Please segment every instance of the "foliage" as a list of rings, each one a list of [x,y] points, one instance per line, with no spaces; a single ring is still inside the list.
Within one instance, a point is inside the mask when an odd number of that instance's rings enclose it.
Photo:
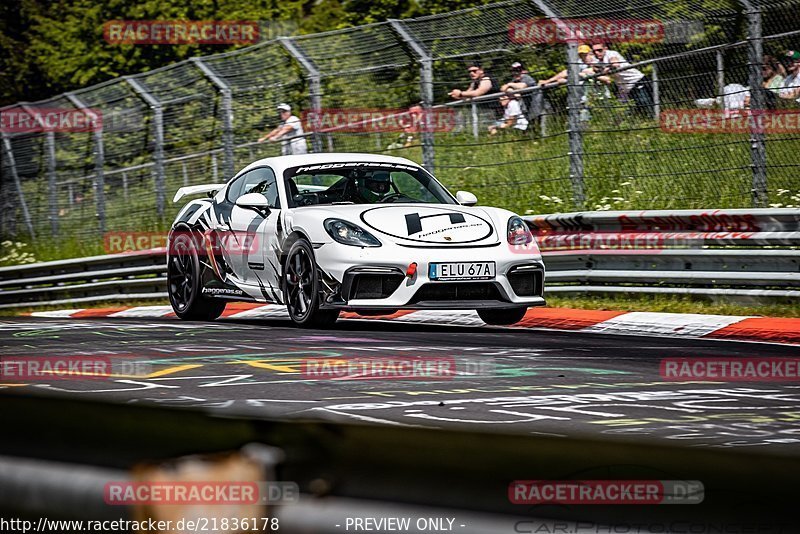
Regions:
[[[300,33],[306,34],[383,21],[389,18],[403,18],[439,12],[486,3],[486,0],[459,0],[455,2],[442,0],[266,0],[195,0],[188,2],[181,0],[109,0],[101,3],[91,0],[3,0],[0,7],[0,105],[45,99],[51,95],[99,83],[118,76],[144,72],[191,57],[227,51],[237,47],[226,45],[111,45],[103,39],[104,22],[115,20],[225,20],[294,21]]]
[[[14,242],[8,240],[0,242],[0,266],[19,265],[37,262],[35,256],[27,250],[28,244],[21,242]]]

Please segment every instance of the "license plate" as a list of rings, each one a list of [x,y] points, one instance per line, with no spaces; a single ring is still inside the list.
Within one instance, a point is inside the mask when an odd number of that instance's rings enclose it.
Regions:
[[[485,280],[495,278],[495,262],[455,262],[451,263],[429,263],[429,278],[432,280],[447,281],[452,280]]]

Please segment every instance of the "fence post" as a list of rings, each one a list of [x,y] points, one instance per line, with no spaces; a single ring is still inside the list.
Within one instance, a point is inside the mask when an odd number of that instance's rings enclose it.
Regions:
[[[310,121],[312,126],[312,146],[315,153],[323,152],[323,149],[321,136],[317,129],[322,108],[321,103],[322,90],[321,89],[321,76],[319,71],[313,62],[297,45],[291,37],[279,37],[278,39],[291,56],[295,58],[308,75],[309,81],[309,95],[311,106],[316,120]]]
[[[222,102],[222,131],[224,154],[223,171],[227,180],[235,175],[234,146],[234,133],[232,99],[232,93],[230,87],[210,66],[203,62],[201,58],[194,56],[191,60],[209,80],[212,84],[216,86],[220,93]]]
[[[154,145],[154,165],[156,196],[156,208],[159,218],[163,217],[165,208],[165,184],[164,149],[163,107],[160,102],[142,86],[138,80],[130,76],[124,76],[124,78],[137,94],[153,111]]]
[[[43,122],[40,114],[35,111],[29,104],[21,103],[20,106],[29,116],[35,119],[45,136],[45,156],[47,163],[48,201],[48,221],[50,224],[51,235],[55,238],[58,234],[58,212],[57,201],[58,201],[56,180],[57,166],[55,147],[55,133],[52,129],[48,129]]]
[[[94,125],[92,129],[94,164],[94,186],[96,201],[96,213],[98,225],[98,230],[101,236],[106,232],[105,196],[104,169],[104,143],[102,123],[102,117],[98,117],[95,111],[88,107],[82,100],[72,93],[65,93],[70,102],[85,113],[91,118]]]
[[[763,63],[763,41],[761,12],[759,8],[750,4],[748,0],[740,0],[746,11],[748,26],[747,38],[748,42],[748,55],[749,73],[748,82],[750,89],[750,112],[758,113],[766,108],[765,95],[759,89],[763,80],[761,70]],[[752,179],[752,202],[754,207],[764,207],[768,204],[766,166],[766,137],[763,131],[753,128],[750,132]]]
[[[568,94],[567,98],[569,157],[569,173],[572,186],[574,202],[578,209],[582,209],[585,202],[584,183],[583,138],[583,134],[580,114],[581,110],[581,97],[582,89],[579,76],[580,68],[579,64],[580,60],[577,52],[578,44],[573,38],[567,45],[568,75]]]
[[[477,105],[474,101],[471,104],[471,115],[472,131],[474,139],[478,140],[479,136],[479,118],[477,109]]]
[[[23,217],[30,236],[34,242],[36,238],[31,219],[30,213],[28,209],[18,173],[12,147],[9,138],[5,132],[0,132],[4,149],[9,165],[10,173],[14,182],[17,192],[21,209],[22,209]]]
[[[657,63],[654,62],[652,65],[652,77],[653,99],[653,107],[654,115],[656,120],[660,120],[661,102],[660,93],[660,89]]]
[[[722,50],[716,50],[716,67],[717,73],[716,86],[717,84],[716,91],[717,96],[722,103],[724,109],[724,102],[725,70],[724,56]]]
[[[574,202],[577,209],[582,209],[585,202],[584,183],[583,138],[582,126],[580,118],[582,89],[579,75],[581,62],[577,51],[580,35],[576,35],[575,31],[565,24],[560,17],[550,6],[546,0],[531,0],[534,5],[547,17],[553,21],[561,32],[568,36],[567,41],[567,58],[568,84],[567,109],[568,113],[569,173],[572,186]]]
[[[421,134],[423,165],[430,173],[434,173],[435,155],[435,145],[433,129],[439,122],[431,113],[434,98],[433,93],[433,80],[432,57],[422,44],[414,38],[410,31],[401,20],[389,19],[392,28],[413,51],[420,63],[420,95],[425,117]]]

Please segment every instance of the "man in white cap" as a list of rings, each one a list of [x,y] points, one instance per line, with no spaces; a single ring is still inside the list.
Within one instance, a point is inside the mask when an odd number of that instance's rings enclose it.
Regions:
[[[281,124],[270,132],[261,137],[257,142],[263,142],[265,141],[274,142],[281,139],[281,151],[282,155],[289,155],[308,154],[308,149],[303,128],[300,119],[291,113],[291,107],[285,103],[280,103],[277,107],[281,120]]]

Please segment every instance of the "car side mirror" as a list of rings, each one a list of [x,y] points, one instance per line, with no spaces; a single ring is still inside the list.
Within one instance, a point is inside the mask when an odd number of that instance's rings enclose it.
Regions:
[[[466,191],[458,191],[456,195],[456,199],[461,205],[468,206],[473,206],[477,204],[478,200],[476,196],[470,192]]]
[[[248,193],[238,197],[235,203],[239,208],[250,209],[255,211],[264,217],[268,215],[270,211],[269,203],[266,197],[260,193]]]

